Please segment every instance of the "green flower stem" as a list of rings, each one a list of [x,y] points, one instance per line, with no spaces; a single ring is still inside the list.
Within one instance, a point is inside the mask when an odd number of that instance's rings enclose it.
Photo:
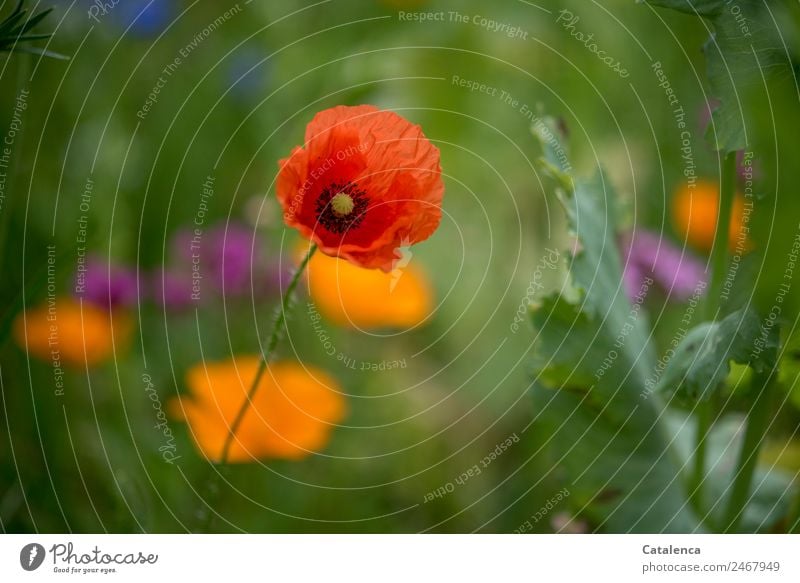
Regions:
[[[800,484],[796,479],[795,481],[796,497],[788,514],[787,529],[787,533],[794,534],[800,534]]]
[[[734,478],[733,485],[726,512],[723,527],[725,532],[735,532],[749,500],[750,490],[760,448],[763,442],[770,417],[771,389],[774,377],[774,370],[767,370],[760,373],[754,373],[751,381],[753,389],[758,392],[755,402],[748,413],[747,424]]]
[[[729,229],[734,201],[737,165],[735,153],[728,153],[724,159],[721,177],[719,209],[711,258],[711,277],[708,294],[705,303],[705,321],[715,320],[719,311],[718,306],[728,261],[728,247]],[[689,484],[690,497],[696,510],[702,515],[703,488],[706,466],[706,443],[714,418],[714,407],[712,398],[697,403],[697,443],[695,451],[693,472]]]
[[[287,312],[291,304],[294,291],[311,258],[317,249],[316,245],[312,244],[309,250],[296,270],[282,298],[280,309],[274,319],[265,351],[262,353],[257,372],[245,399],[231,425],[230,429],[223,446],[219,463],[223,465],[227,463],[231,447],[236,434],[254,397],[258,390],[259,384],[277,345],[284,333]]]
[[[260,382],[277,345],[283,336],[285,328],[286,316],[291,305],[294,292],[311,258],[317,250],[317,245],[312,245],[295,272],[283,295],[279,310],[275,316],[265,350],[261,356],[258,369],[244,401],[229,428],[218,463],[221,467],[208,482],[205,506],[198,514],[199,524],[199,532],[210,532],[214,517],[213,507],[220,494],[220,481],[223,473],[227,468],[229,453],[235,437],[258,389]]]
[[[695,451],[693,471],[689,488],[689,495],[690,501],[700,517],[704,517],[703,483],[704,485],[705,473],[707,440],[711,429],[714,411],[712,397],[707,400],[699,401],[696,406],[697,428],[696,447]]]

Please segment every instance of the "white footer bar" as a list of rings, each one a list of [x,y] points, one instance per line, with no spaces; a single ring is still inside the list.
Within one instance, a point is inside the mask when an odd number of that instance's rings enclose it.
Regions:
[[[259,577],[259,581],[322,581],[326,583],[455,581],[459,583],[494,581],[694,581],[750,581],[767,582],[800,581],[800,535],[337,535],[0,535],[0,582],[65,580],[124,582],[169,581],[168,577],[202,576],[202,581],[227,582],[226,577]]]

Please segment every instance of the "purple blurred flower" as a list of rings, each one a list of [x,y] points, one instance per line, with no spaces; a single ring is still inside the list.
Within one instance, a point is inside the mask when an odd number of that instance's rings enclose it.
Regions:
[[[153,273],[151,280],[151,289],[152,297],[156,304],[166,308],[181,309],[191,306],[193,302],[192,295],[193,291],[192,286],[191,273],[187,272],[183,273],[165,269]]]
[[[281,275],[273,263],[266,260],[263,251],[263,241],[253,227],[234,223],[215,225],[198,235],[188,230],[183,230],[176,233],[172,241],[173,251],[180,265],[172,271],[176,273],[187,273],[186,281],[191,283],[193,269],[197,271],[199,278],[198,285],[208,286],[227,297],[242,297],[251,294],[272,293],[280,287]]]
[[[89,257],[83,265],[79,267],[75,277],[74,292],[76,296],[99,306],[110,308],[135,305],[138,299],[137,276],[135,271],[127,267],[110,264],[97,257]]]
[[[637,230],[622,236],[621,243],[624,271],[623,276],[626,293],[630,299],[635,300],[640,293],[646,278],[650,277],[672,297],[680,301],[687,300],[698,291],[698,284],[706,281],[705,271],[703,263],[656,233],[645,230]]]
[[[204,248],[202,254],[206,268],[213,284],[217,286],[218,290],[227,294],[240,295],[248,293],[258,280],[258,276],[263,272],[264,261],[261,252],[261,243],[253,228],[229,224],[226,231],[225,226],[218,226],[208,231],[204,236],[202,244]]]

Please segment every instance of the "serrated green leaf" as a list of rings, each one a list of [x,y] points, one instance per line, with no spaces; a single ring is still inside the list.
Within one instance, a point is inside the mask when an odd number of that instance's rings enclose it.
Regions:
[[[791,75],[791,64],[768,8],[763,2],[730,2],[723,0],[644,0],[649,4],[673,9],[707,18],[713,24],[714,32],[704,46],[707,63],[707,73],[712,95],[720,100],[720,106],[712,115],[713,124],[709,126],[708,135],[718,150],[729,152],[740,150],[748,147],[748,111],[765,103],[764,86],[765,78]]]
[[[775,327],[765,325],[756,312],[749,308],[743,308],[716,322],[701,324],[690,330],[678,346],[669,361],[657,386],[657,391],[666,391],[684,398],[706,400],[721,387],[730,371],[730,361],[748,365],[760,372],[773,368],[776,364],[779,341]]]
[[[555,151],[556,143],[560,144],[558,138],[557,125],[553,119],[548,119],[534,123],[531,127],[531,131],[543,147],[543,154],[537,161],[537,165],[544,174],[556,183],[556,187],[562,191],[567,192],[571,192],[575,189],[570,175],[562,166],[563,162]]]
[[[569,489],[583,514],[591,518],[597,529],[615,532],[687,532],[701,529],[688,504],[659,421],[659,404],[644,391],[645,380],[654,370],[655,359],[643,310],[630,304],[622,287],[622,267],[615,238],[615,195],[601,171],[590,182],[582,182],[550,162],[540,167],[544,173],[553,173],[555,166],[560,199],[580,249],[570,259],[571,288],[544,299],[531,313],[537,333],[533,362],[537,378],[534,393],[540,412],[537,428],[547,434],[556,456],[554,464],[566,470]],[[545,160],[552,160],[551,144],[541,140]]]

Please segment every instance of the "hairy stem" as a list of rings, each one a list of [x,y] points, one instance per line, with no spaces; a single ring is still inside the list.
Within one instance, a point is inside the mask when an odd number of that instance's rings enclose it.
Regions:
[[[277,345],[283,336],[285,328],[286,315],[292,301],[294,291],[311,258],[317,249],[316,245],[312,245],[296,270],[282,298],[280,309],[274,319],[266,347],[260,359],[258,368],[245,400],[238,411],[230,427],[229,432],[223,445],[219,463],[226,464],[234,438],[258,390],[260,382]]]
[[[689,488],[689,497],[690,501],[700,517],[704,515],[703,487],[704,483],[706,468],[706,457],[707,440],[711,429],[714,413],[714,409],[712,399],[710,399],[698,402],[696,409],[697,425],[696,447],[695,451],[694,460],[693,471]]]
[[[317,250],[316,245],[312,245],[296,270],[282,297],[279,311],[275,315],[265,349],[262,353],[257,371],[245,399],[231,424],[222,448],[218,463],[220,467],[208,483],[207,494],[208,500],[204,500],[205,507],[199,512],[200,532],[209,532],[213,523],[214,511],[214,503],[219,498],[221,474],[226,470],[231,447],[236,435],[259,387],[260,382],[277,345],[283,336],[285,329],[286,316],[292,302],[294,292],[311,258]]]

